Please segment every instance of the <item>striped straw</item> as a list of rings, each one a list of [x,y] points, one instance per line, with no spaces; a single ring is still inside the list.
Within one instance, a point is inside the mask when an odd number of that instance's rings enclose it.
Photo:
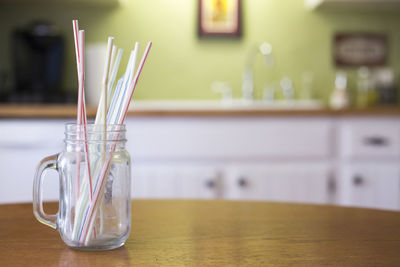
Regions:
[[[86,126],[87,122],[86,115],[86,108],[84,92],[85,69],[84,62],[84,57],[85,53],[84,50],[85,34],[84,30],[79,30],[78,41],[79,48],[80,66],[80,78],[79,76],[80,84],[79,88],[78,107],[78,114],[80,108],[81,114],[80,118],[77,123],[79,125],[83,125],[85,145],[84,146],[87,167],[89,186],[89,196],[92,201],[92,182],[91,175],[90,162],[87,141],[86,143],[87,137]]]
[[[74,37],[75,51],[77,68],[78,84],[78,88],[82,87],[81,86],[80,71],[80,63],[78,35],[79,29],[77,20],[72,20],[73,26],[73,33]],[[76,199],[78,199],[78,197],[80,189],[80,153],[78,153],[77,157],[77,171],[76,176],[77,180],[75,184],[75,191]],[[82,117],[81,112],[81,108],[78,102],[77,113],[77,121],[78,123],[81,117]],[[78,89],[78,100],[80,97],[80,89]]]
[[[99,177],[96,181],[94,189],[94,200],[86,208],[85,215],[82,222],[83,224],[80,231],[79,236],[79,241],[83,243],[87,244],[90,239],[91,232],[93,228],[94,223],[94,219],[97,212],[99,203],[98,202],[100,194],[104,189],[106,177],[111,163],[111,155],[107,155],[106,164],[103,164]],[[130,101],[147,58],[152,44],[153,43],[149,42],[143,55],[137,71],[133,80],[125,90],[129,89],[128,90],[127,94],[129,97],[123,99],[123,104],[119,103],[116,107],[121,108],[123,112],[119,115],[118,122],[119,124],[123,124],[129,105]],[[112,151],[116,148],[114,143],[112,146]],[[111,107],[109,112],[113,112],[112,111]]]
[[[97,178],[92,185],[92,176],[88,149],[86,125],[87,124],[86,111],[86,106],[84,96],[84,82],[85,78],[84,69],[84,31],[79,31],[78,22],[74,20],[73,25],[79,87],[78,98],[78,105],[77,124],[83,126],[83,131],[85,143],[84,148],[87,165],[87,169],[85,175],[89,179],[83,179],[83,184],[78,183],[82,188],[77,190],[79,194],[76,204],[75,219],[73,233],[74,239],[79,240],[80,243],[88,243],[92,235],[96,238],[95,218],[100,206],[104,194],[106,178],[110,170],[112,153],[107,153],[105,159],[96,158],[93,162],[94,170],[93,176]],[[152,43],[149,42],[143,55],[137,70],[135,71],[136,60],[139,47],[138,43],[135,44],[135,49],[131,52],[130,59],[125,72],[122,78],[118,80],[115,90],[113,90],[116,76],[122,55],[122,50],[119,49],[115,61],[116,47],[112,45],[113,40],[109,38],[108,49],[106,59],[106,64],[103,79],[103,84],[102,93],[104,97],[99,104],[100,109],[96,115],[96,123],[103,119],[104,125],[111,124],[123,124],[134,91],[151,47]],[[115,144],[111,144],[111,152],[115,150]],[[79,173],[77,176],[79,182]]]

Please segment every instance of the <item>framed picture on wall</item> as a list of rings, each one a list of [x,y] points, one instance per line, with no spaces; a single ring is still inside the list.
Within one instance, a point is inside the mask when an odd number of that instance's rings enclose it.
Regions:
[[[386,35],[379,33],[337,33],[334,37],[334,61],[337,66],[353,67],[368,66],[378,66],[386,64],[387,54],[387,39]]]
[[[200,37],[235,37],[237,38],[241,36],[241,0],[199,0],[198,15],[198,33]]]

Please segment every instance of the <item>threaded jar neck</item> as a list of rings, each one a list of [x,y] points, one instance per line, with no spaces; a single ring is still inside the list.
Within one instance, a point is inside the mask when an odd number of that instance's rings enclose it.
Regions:
[[[126,139],[125,135],[126,133],[126,129],[125,125],[109,124],[111,125],[94,124],[80,125],[73,123],[69,123],[65,125],[65,143],[68,144],[77,143],[75,144],[87,142],[88,144],[105,143],[103,142],[112,143],[125,143]]]

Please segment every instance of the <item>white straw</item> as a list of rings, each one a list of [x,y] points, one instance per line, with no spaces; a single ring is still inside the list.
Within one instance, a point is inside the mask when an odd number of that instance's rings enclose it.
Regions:
[[[113,101],[114,106],[110,106],[110,123],[112,124],[116,124],[120,115],[121,111],[121,105],[126,97],[128,89],[134,78],[134,73],[136,62],[138,52],[139,48],[139,43],[135,43],[135,49],[131,52],[129,61],[127,67],[126,72],[124,75],[124,82],[122,86],[121,90],[117,96],[118,97],[114,103]]]
[[[110,79],[108,87],[108,98],[107,96],[108,101],[107,105],[110,106],[111,101],[111,97],[114,86],[115,81],[118,71],[120,63],[122,57],[123,51],[122,49],[118,49],[118,52],[114,63],[112,69],[110,77]]]
[[[142,70],[147,58],[147,57],[152,45],[152,42],[148,42],[147,46],[143,55],[132,83],[130,85],[127,97],[126,97],[122,100],[124,100],[122,107],[120,115],[118,118],[118,124],[123,124],[131,99]]]
[[[109,36],[108,41],[107,51],[105,67],[103,77],[103,91],[105,99],[104,100],[104,116],[103,114],[104,120],[104,124],[106,127],[107,122],[106,118],[107,110],[107,98],[108,92],[107,94],[109,75],[110,73],[111,57],[112,50],[114,38]]]
[[[108,99],[110,87],[110,81],[109,77],[110,75],[112,62],[115,55],[116,46],[112,45],[113,41],[113,37],[109,37],[108,42],[105,66],[103,75],[102,88],[101,92],[95,120],[95,124],[100,124],[100,120],[103,120],[103,124],[106,125],[107,118],[106,118],[109,100]]]
[[[78,22],[77,20],[73,20],[73,30],[74,36],[75,50],[76,60],[77,68],[78,78],[80,74],[80,63],[79,48],[78,33],[79,31]]]
[[[102,119],[105,128],[107,124],[123,124],[131,99],[152,44],[153,43],[149,42],[141,59],[139,66],[136,71],[136,62],[139,50],[139,43],[135,43],[135,48],[131,51],[129,59],[124,75],[118,81],[114,89],[115,82],[123,51],[117,48],[113,44],[114,38],[108,37],[108,43],[105,68],[102,83],[102,90],[97,112],[95,123],[99,124]],[[87,166],[85,175],[89,179],[83,179],[82,181],[78,199],[76,203],[73,233],[74,238],[80,242],[87,244],[101,232],[103,222],[100,217],[100,232],[97,231],[96,220],[103,201],[105,186],[112,162],[112,153],[107,153],[103,159],[94,157],[92,161],[93,172],[91,174],[90,161],[88,151],[87,142],[85,142],[84,148]],[[85,77],[84,66],[84,31],[79,31],[78,22],[73,20],[74,38],[76,49],[77,69],[79,80],[78,112],[77,119],[78,124],[83,124],[84,136],[87,141],[86,124],[86,108],[84,96],[84,81]],[[111,152],[116,148],[114,143],[110,148]]]

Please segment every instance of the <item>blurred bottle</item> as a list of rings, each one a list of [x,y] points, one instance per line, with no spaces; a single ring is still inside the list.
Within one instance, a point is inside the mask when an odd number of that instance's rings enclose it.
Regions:
[[[270,103],[274,102],[276,100],[277,96],[278,89],[276,89],[280,86],[275,83],[271,83],[271,84],[265,86],[264,88],[262,97],[263,101]]]
[[[295,91],[292,80],[288,77],[283,77],[280,82],[280,86],[281,86],[284,98],[286,101],[290,101],[294,100],[295,96]]]
[[[375,106],[377,102],[377,94],[375,89],[374,86],[370,70],[366,67],[361,67],[358,71],[357,89],[356,102],[356,107],[359,108],[365,108]]]
[[[397,90],[395,80],[395,76],[394,71],[390,68],[381,68],[375,70],[373,74],[373,82],[375,87],[377,91],[377,100],[378,104],[383,105],[393,105],[397,104]]]
[[[312,99],[312,94],[314,78],[313,72],[309,71],[307,71],[302,73],[301,78],[302,84],[302,88],[300,98],[303,100],[308,100]]]
[[[343,71],[338,71],[336,75],[335,83],[335,87],[330,97],[330,107],[334,109],[340,109],[348,107],[349,103],[349,99],[347,89],[347,76],[345,72]]]

